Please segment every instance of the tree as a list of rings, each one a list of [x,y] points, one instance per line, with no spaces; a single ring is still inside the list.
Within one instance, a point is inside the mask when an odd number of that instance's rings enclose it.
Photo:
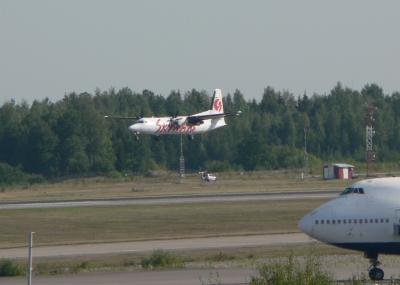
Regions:
[[[273,88],[268,86],[265,90],[264,88],[264,92],[260,105],[260,107],[263,112],[273,113],[274,114],[278,112],[279,112],[280,108],[280,102],[279,94],[277,94]]]
[[[210,108],[210,97],[206,92],[193,89],[182,96],[179,91],[172,91],[166,98],[147,89],[137,93],[128,88],[112,89],[106,91],[96,90],[94,95],[87,93],[65,95],[63,99],[53,103],[48,100],[36,101],[30,106],[26,103],[7,102],[0,106],[0,163],[4,163],[7,173],[35,173],[49,177],[76,175],[103,174],[115,169],[122,172],[144,173],[155,168],[178,169],[180,152],[179,136],[162,136],[158,141],[149,136],[143,135],[140,141],[136,141],[126,128],[134,121],[105,121],[103,115],[110,114],[125,116],[193,114]],[[218,170],[229,169],[274,169],[301,166],[304,146],[304,128],[308,128],[307,139],[308,151],[315,160],[347,159],[365,161],[365,106],[368,101],[377,107],[374,114],[374,128],[377,134],[374,138],[378,160],[396,163],[400,156],[398,146],[400,142],[400,92],[394,92],[391,96],[383,93],[383,89],[375,84],[368,84],[360,92],[346,87],[338,82],[329,94],[296,97],[287,91],[276,91],[271,87],[265,88],[260,102],[254,99],[246,102],[245,97],[239,90],[224,97],[225,111],[229,112],[244,111],[240,118],[226,117],[227,127],[195,137],[194,142],[184,138],[184,151],[187,169],[194,170],[207,167]]]
[[[22,122],[24,129],[24,134],[26,138],[26,144],[24,147],[24,156],[25,158],[23,164],[26,170],[32,173],[39,173],[49,177],[53,176],[57,174],[57,161],[58,159],[56,151],[55,152],[58,142],[58,138],[49,125],[49,119],[44,119],[43,117],[50,108],[49,102],[45,100],[46,101],[40,103],[36,101],[32,105],[30,114],[26,116]]]

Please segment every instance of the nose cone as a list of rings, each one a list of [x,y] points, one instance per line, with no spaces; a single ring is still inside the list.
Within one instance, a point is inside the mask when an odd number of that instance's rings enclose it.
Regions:
[[[128,130],[129,128],[129,131],[133,132],[137,132],[138,130],[137,126],[135,125],[137,124],[132,124],[134,125],[129,126]]]
[[[312,236],[312,234],[313,222],[310,214],[307,214],[299,221],[298,226],[303,232],[311,236]]]

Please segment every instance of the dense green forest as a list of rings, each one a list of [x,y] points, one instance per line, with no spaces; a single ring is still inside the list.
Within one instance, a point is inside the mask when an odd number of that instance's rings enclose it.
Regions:
[[[152,169],[177,169],[179,156],[179,136],[165,136],[157,140],[144,134],[138,142],[127,128],[130,122],[103,119],[104,114],[155,116],[159,115],[192,114],[209,108],[210,98],[207,93],[193,90],[184,94],[174,91],[167,96],[157,95],[147,89],[138,94],[127,87],[120,90],[98,91],[93,94],[66,94],[63,99],[53,103],[49,100],[35,101],[30,105],[26,103],[6,102],[0,107],[0,184],[18,179],[32,181],[49,178],[104,174],[114,171],[125,173],[143,173]],[[216,171],[238,169],[249,170],[291,168],[301,167],[303,163],[304,128],[308,129],[308,151],[312,161],[327,161],[338,160],[365,161],[365,118],[367,101],[376,106],[374,126],[376,131],[374,139],[378,162],[392,162],[400,160],[400,93],[384,94],[382,88],[374,84],[367,85],[360,91],[344,88],[339,82],[328,94],[319,94],[296,96],[286,91],[277,91],[270,87],[265,88],[261,101],[247,100],[239,90],[224,96],[224,107],[227,112],[243,111],[241,118],[227,118],[228,126],[196,137],[193,141],[185,138],[184,147],[187,168],[192,170],[207,169]]]

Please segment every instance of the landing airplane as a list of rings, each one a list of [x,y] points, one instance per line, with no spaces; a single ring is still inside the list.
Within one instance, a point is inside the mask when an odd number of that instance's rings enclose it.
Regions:
[[[159,136],[162,135],[166,135],[187,134],[192,140],[194,135],[217,129],[226,125],[225,117],[230,116],[237,116],[241,114],[241,110],[235,114],[225,113],[223,109],[222,92],[220,89],[215,89],[210,109],[206,111],[197,114],[185,116],[165,117],[131,117],[109,116],[104,116],[105,118],[118,119],[124,119],[137,120],[134,124],[130,125],[128,129],[135,135],[136,139],[139,139],[139,134],[147,134]]]
[[[299,228],[308,235],[320,241],[340,247],[364,252],[364,256],[370,260],[369,277],[373,280],[382,280],[384,277],[384,271],[377,267],[381,264],[378,260],[378,254],[400,254],[400,177],[395,177],[391,178],[382,178],[370,179],[357,182],[350,187],[345,189],[340,196],[320,206],[304,216],[299,222]]]

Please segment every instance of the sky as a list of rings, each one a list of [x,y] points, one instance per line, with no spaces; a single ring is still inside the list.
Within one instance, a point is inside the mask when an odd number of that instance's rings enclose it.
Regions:
[[[137,92],[148,89],[158,94],[167,95],[173,90],[187,91],[193,88],[211,93],[214,88],[221,88],[225,94],[239,89],[247,99],[260,100],[265,87],[271,86],[277,90],[287,90],[296,95],[319,93],[326,94],[340,81],[343,85],[360,90],[366,83],[377,83],[389,94],[400,89],[400,39],[399,35],[400,19],[400,1],[392,0],[377,1],[369,0],[306,0],[298,1],[278,0],[274,1],[192,0],[148,0],[142,1],[62,0],[1,0],[0,5],[0,104],[13,99],[18,102],[25,101],[41,100],[47,97],[54,102],[71,92],[94,92],[97,87],[101,90],[128,87]]]

